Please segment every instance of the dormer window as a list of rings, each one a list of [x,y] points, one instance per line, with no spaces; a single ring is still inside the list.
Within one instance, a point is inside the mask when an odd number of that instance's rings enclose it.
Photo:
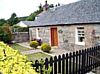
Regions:
[[[85,41],[84,40],[85,38],[84,27],[77,27],[76,30],[76,38],[75,36],[76,40],[75,38],[76,42],[75,40],[76,44],[81,45],[85,45]]]

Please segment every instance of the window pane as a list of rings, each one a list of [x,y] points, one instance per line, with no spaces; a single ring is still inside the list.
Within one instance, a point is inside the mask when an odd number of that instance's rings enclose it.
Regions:
[[[78,40],[79,42],[83,42],[84,41],[84,37],[78,37]]]

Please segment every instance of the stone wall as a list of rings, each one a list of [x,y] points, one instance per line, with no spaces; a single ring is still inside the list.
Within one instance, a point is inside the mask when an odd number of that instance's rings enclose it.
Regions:
[[[36,28],[32,27],[34,28],[29,28],[29,36],[30,38],[28,39],[33,40],[35,37],[36,39]]]
[[[93,25],[72,25],[68,26],[59,26],[58,28],[59,42],[59,48],[63,48],[62,47],[67,50],[72,51],[74,51],[82,49],[89,47],[91,47],[93,45],[93,41],[92,32],[94,28]],[[79,45],[75,44],[75,29],[80,26],[83,26],[84,27],[85,35],[85,45]],[[59,33],[59,30],[62,30],[62,33]]]
[[[46,43],[50,43],[50,28],[48,27],[34,27],[29,29],[30,33],[30,40],[35,39],[33,38],[37,38],[36,35],[36,28],[38,28],[38,34],[40,38],[40,40],[41,38],[43,42]]]
[[[70,51],[74,51],[87,48],[93,46],[94,44],[94,36],[93,38],[92,33],[94,29],[94,25],[90,25],[92,24],[88,25],[73,25],[61,26],[57,26],[58,36],[58,48],[63,49],[69,50]],[[42,41],[50,44],[51,46],[51,41],[50,28],[52,27],[48,26],[50,27],[36,27],[30,28],[30,34],[31,32],[30,37],[30,41],[32,38],[36,38],[36,28],[39,28],[38,33],[39,31],[39,36],[42,40]],[[84,42],[85,40],[85,45],[77,45],[75,42],[75,33],[76,35],[75,30],[76,28],[80,26],[83,26],[84,28],[85,34],[85,38]]]
[[[15,32],[17,33],[13,33],[13,39],[12,40],[16,42],[25,42],[29,40],[28,32]]]
[[[95,24],[94,28],[95,32],[95,45],[100,45],[100,24]]]
[[[59,48],[69,50],[69,51],[74,50],[75,36],[74,30],[73,26],[58,26],[58,36],[59,40],[58,38],[59,44]],[[63,32],[60,32],[61,31]]]
[[[50,28],[48,27],[43,27],[39,28],[39,34],[40,38],[44,41],[43,42],[51,44],[50,43]]]

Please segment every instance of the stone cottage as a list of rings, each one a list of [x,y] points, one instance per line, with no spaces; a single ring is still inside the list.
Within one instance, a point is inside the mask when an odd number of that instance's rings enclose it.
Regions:
[[[100,36],[100,0],[81,0],[79,1],[65,5],[60,6],[49,9],[49,8],[44,11],[38,15],[36,20],[32,22],[31,23],[31,24],[27,26],[29,26],[29,30],[30,40],[34,39],[35,38],[41,38],[43,42],[49,43],[52,46],[57,46],[55,47],[60,48],[68,50],[73,51],[89,47],[93,46],[97,43],[98,43]]]

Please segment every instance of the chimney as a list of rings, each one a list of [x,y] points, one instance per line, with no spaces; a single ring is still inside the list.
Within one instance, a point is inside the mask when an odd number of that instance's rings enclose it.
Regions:
[[[45,2],[45,6],[44,4],[43,9],[45,11],[49,9],[49,3],[48,5],[47,0]]]

